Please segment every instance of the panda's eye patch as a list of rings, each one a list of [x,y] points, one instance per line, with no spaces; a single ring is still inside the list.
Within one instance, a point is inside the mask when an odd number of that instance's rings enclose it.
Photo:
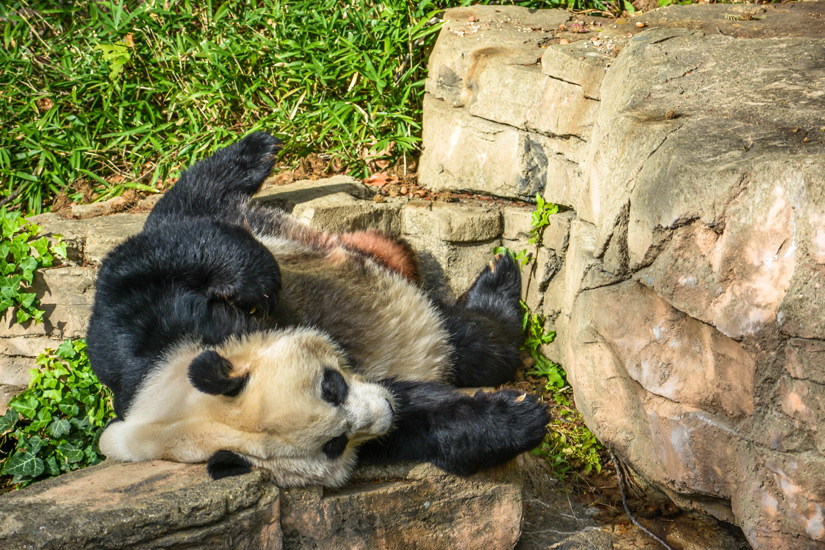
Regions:
[[[337,371],[328,367],[324,372],[323,379],[321,385],[321,395],[322,399],[336,406],[343,404],[346,400],[348,392],[348,387],[342,375]]]
[[[335,459],[342,455],[348,443],[348,439],[345,433],[330,440],[323,446],[323,453],[330,459]]]

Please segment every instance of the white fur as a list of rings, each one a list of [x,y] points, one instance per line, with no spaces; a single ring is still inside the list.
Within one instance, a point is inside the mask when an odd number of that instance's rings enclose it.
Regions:
[[[124,462],[163,458],[184,462],[203,462],[219,450],[229,450],[247,457],[252,463],[265,469],[281,484],[290,486],[314,483],[338,485],[347,478],[356,460],[355,448],[358,443],[386,433],[392,424],[393,397],[387,389],[348,372],[342,354],[328,336],[317,330],[304,328],[260,333],[228,341],[215,350],[233,364],[233,375],[250,376],[245,387],[237,397],[214,396],[198,391],[188,380],[188,365],[204,349],[192,343],[181,344],[166,356],[161,367],[151,374],[137,394],[125,418],[110,425],[100,439],[101,450],[110,457]],[[324,368],[339,368],[349,387],[345,402],[336,407],[320,399],[320,387]],[[329,459],[322,452],[323,443],[346,432],[350,442],[344,454],[336,459]]]

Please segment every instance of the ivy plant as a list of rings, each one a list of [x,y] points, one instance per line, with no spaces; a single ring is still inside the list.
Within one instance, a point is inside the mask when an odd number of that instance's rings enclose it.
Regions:
[[[0,303],[0,316],[4,315],[11,307],[16,313],[15,319],[19,324],[33,319],[35,323],[41,322],[44,313],[40,308],[35,293],[27,291],[33,281],[34,273],[37,268],[52,267],[56,256],[66,258],[66,245],[58,238],[56,244],[52,246],[46,237],[35,238],[40,234],[40,227],[28,221],[18,212],[9,212],[3,206],[0,210],[0,218],[2,234],[0,241]]]
[[[47,350],[38,357],[37,364],[40,368],[31,370],[31,379],[28,389],[11,400],[5,415],[0,418],[0,450],[5,449],[7,454],[0,453],[0,476],[8,483],[24,486],[37,480],[98,463],[103,459],[98,447],[98,440],[104,426],[114,416],[110,391],[100,383],[90,368],[84,339],[65,341],[54,350]]]

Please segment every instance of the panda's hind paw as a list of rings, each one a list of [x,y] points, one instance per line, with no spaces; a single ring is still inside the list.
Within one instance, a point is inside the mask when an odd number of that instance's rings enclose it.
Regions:
[[[499,255],[487,266],[483,269],[469,289],[459,300],[457,305],[466,309],[475,311],[510,326],[520,328],[522,316],[522,311],[520,303],[521,293],[521,270],[517,262],[508,254]]]

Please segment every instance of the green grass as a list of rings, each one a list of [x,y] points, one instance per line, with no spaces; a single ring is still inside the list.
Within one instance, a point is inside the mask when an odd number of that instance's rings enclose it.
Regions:
[[[440,26],[433,17],[444,7],[470,3],[463,1],[400,0],[374,1],[291,0],[214,1],[164,0],[89,0],[85,1],[21,0],[0,4],[0,121],[0,197],[7,197],[10,207],[32,213],[47,209],[58,192],[79,199],[81,189],[92,186],[102,200],[130,188],[153,192],[181,168],[242,135],[263,128],[286,137],[285,159],[293,160],[313,151],[327,152],[361,176],[365,173],[364,151],[383,152],[393,160],[418,152],[426,56]],[[594,0],[519,2],[528,7],[562,7],[608,9],[615,4]]]

